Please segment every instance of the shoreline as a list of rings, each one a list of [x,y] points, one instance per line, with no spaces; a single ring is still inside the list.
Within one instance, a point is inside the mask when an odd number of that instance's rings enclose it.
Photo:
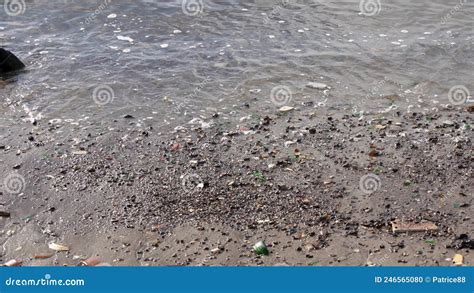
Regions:
[[[53,126],[40,124],[29,129],[23,128],[7,143],[2,141],[3,178],[12,173],[20,173],[26,182],[19,195],[3,192],[1,209],[9,212],[11,217],[0,217],[0,240],[4,249],[1,258],[2,264],[11,259],[21,260],[24,265],[76,265],[83,259],[93,257],[112,265],[433,265],[449,266],[455,253],[464,255],[464,265],[473,265],[474,259],[470,249],[447,248],[463,241],[455,239],[464,234],[473,237],[472,201],[473,179],[472,114],[463,106],[431,113],[369,114],[362,119],[349,113],[321,114],[298,108],[282,113],[241,121],[237,127],[231,128],[217,116],[209,119],[214,126],[206,129],[193,125],[166,134],[149,126],[133,127],[133,117],[126,118],[111,131],[88,130],[61,143],[52,140],[49,134],[55,130]],[[437,226],[437,232],[393,233],[391,223],[397,219],[411,224],[429,220]],[[270,256],[257,256],[250,250],[257,241],[265,241],[269,247]],[[51,242],[66,244],[71,251],[54,253],[47,245]],[[361,179],[368,175],[375,175],[377,179],[361,191]],[[34,255],[52,253],[51,257],[36,260]]]

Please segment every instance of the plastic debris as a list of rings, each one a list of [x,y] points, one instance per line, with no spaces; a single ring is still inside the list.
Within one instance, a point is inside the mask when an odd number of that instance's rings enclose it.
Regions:
[[[459,254],[455,254],[455,256],[453,258],[453,264],[457,266],[459,266],[463,265],[463,255]]]
[[[267,247],[263,241],[258,241],[253,247],[253,251],[258,255],[268,255],[269,253],[269,251]]]

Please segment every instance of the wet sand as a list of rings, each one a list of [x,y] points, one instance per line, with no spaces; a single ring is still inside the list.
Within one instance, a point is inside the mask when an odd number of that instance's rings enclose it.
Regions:
[[[133,116],[125,116],[113,122],[115,126],[104,130],[97,121],[79,132],[66,135],[60,142],[52,136],[62,127],[43,121],[9,133],[0,146],[3,179],[14,173],[21,176],[19,193],[8,192],[3,185],[0,210],[10,212],[10,217],[0,217],[1,263],[15,258],[27,265],[78,265],[81,260],[93,257],[112,265],[429,265],[450,266],[455,253],[463,254],[465,265],[473,265],[472,245],[473,229],[473,178],[472,113],[463,106],[443,108],[439,111],[368,113],[361,117],[350,112],[321,113],[307,107],[301,107],[267,116],[254,115],[242,120],[237,126],[230,126],[217,114],[175,129],[156,128],[136,121]],[[393,233],[392,221],[411,223],[432,222],[438,227],[437,231]],[[257,256],[251,249],[257,241],[265,241],[270,251],[269,256]],[[55,252],[47,247],[52,242],[69,246],[69,252]]]

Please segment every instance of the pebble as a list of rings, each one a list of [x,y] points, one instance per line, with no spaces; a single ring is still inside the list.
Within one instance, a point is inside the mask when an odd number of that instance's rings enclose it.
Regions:
[[[168,48],[169,46],[169,44],[160,44],[160,47],[164,49],[164,48]]]
[[[313,82],[309,82],[306,86],[306,87],[316,89],[323,90],[328,88],[328,86],[327,85],[323,83]]]
[[[442,123],[445,125],[450,126],[454,125],[454,122],[450,120],[446,120]]]
[[[210,252],[214,254],[217,254],[221,252],[222,251],[221,248],[217,247],[218,248],[211,249]]]
[[[116,18],[117,16],[117,14],[109,14],[107,17],[107,18],[112,19]]]
[[[284,144],[285,148],[287,148],[292,145],[297,143],[295,142],[297,141],[286,141]]]
[[[132,38],[124,36],[119,36],[121,35],[117,36],[117,38],[118,40],[129,41],[131,44],[134,40]]]
[[[283,106],[278,110],[281,112],[288,112],[294,110],[294,107],[287,106]]]

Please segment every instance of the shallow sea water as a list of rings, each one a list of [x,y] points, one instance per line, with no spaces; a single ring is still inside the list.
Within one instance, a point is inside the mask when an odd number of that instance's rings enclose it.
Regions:
[[[317,108],[321,111],[383,111],[393,103],[382,97],[396,94],[402,96],[397,106],[406,108],[422,101],[427,108],[449,103],[448,92],[454,86],[461,85],[473,93],[474,67],[474,3],[467,1],[425,0],[411,1],[295,1],[212,1],[208,0],[158,1],[145,0],[89,1],[18,1],[21,13],[16,15],[3,5],[13,0],[4,0],[0,11],[0,45],[20,56],[28,66],[26,71],[0,84],[0,130],[3,134],[34,120],[44,123],[65,123],[64,127],[93,122],[108,128],[112,120],[129,113],[144,123],[158,127],[167,126],[174,127],[198,118],[204,121],[217,111],[231,122],[247,115],[273,113],[282,105]],[[325,90],[309,89],[307,82],[320,82],[330,86]]]

